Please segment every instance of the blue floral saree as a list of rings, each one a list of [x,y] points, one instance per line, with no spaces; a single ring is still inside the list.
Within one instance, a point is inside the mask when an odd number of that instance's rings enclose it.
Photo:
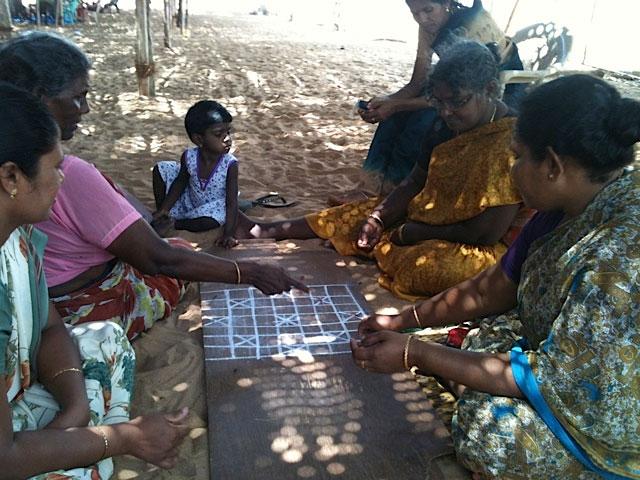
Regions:
[[[510,352],[513,375],[526,400],[493,396],[468,390],[461,396],[453,423],[453,436],[458,457],[470,470],[501,478],[556,478],[560,479],[623,478],[640,478],[640,174],[633,172],[625,174],[602,190],[582,214],[569,220],[532,244],[519,287],[517,309],[484,322],[478,335],[466,338],[463,348],[479,351]]]

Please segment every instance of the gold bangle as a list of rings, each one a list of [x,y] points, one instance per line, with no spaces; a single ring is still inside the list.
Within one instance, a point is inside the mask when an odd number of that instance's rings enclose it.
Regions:
[[[241,274],[239,266],[237,261],[233,261],[233,263],[234,263],[237,275],[237,284],[241,284]]]
[[[102,455],[99,460],[103,460],[103,459],[107,458],[108,454],[109,447],[109,443],[107,435],[104,431],[102,427],[97,427],[98,430],[102,437],[104,444],[104,449]]]
[[[409,367],[408,361],[410,345],[412,338],[413,340],[413,335],[408,335],[408,337],[404,348],[403,357],[403,362],[405,370],[410,371],[412,367]]]
[[[421,323],[419,316],[417,312],[417,308],[415,304],[412,306],[412,310],[415,321],[419,328],[424,328]]]
[[[381,230],[385,230],[385,226],[384,222],[380,216],[378,212],[374,212],[368,216],[371,218],[383,229]]]
[[[398,238],[400,242],[400,245],[404,245],[403,233],[404,227],[407,224],[402,224],[398,229]]]
[[[56,378],[65,373],[70,372],[83,373],[81,369],[80,368],[72,367],[68,367],[70,368],[65,368],[60,370],[53,375],[50,380],[50,382],[53,382]]]

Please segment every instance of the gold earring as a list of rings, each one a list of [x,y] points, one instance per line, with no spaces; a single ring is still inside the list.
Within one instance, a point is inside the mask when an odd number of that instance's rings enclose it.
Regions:
[[[10,192],[10,196],[11,200],[14,200],[17,194],[17,189],[15,188]]]

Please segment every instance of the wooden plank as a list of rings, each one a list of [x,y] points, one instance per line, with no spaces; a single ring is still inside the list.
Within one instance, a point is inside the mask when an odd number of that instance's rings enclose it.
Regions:
[[[355,366],[347,350],[339,354],[315,354],[313,349],[285,349],[283,354],[276,353],[262,358],[237,358],[229,360],[215,360],[210,353],[206,365],[211,471],[212,479],[334,479],[410,479],[439,478],[438,472],[430,471],[429,459],[451,452],[449,436],[431,405],[409,373],[390,376],[368,373]],[[224,253],[230,258],[276,262],[293,273],[304,276],[308,284],[333,284],[356,291],[354,298],[366,310],[364,301],[350,281],[349,272],[337,266],[342,260],[335,252],[325,249],[312,250],[268,242],[245,242],[240,248]],[[204,325],[219,314],[210,308],[222,296],[225,289],[238,292],[238,285],[201,284]],[[266,326],[268,319],[259,319],[260,325]],[[203,328],[206,336],[210,325]],[[209,340],[205,338],[205,349]]]

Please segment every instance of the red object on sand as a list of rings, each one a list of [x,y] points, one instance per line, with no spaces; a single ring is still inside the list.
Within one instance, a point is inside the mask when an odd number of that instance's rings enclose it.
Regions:
[[[446,344],[448,346],[456,348],[461,348],[462,342],[469,332],[471,328],[461,327],[457,327],[452,329],[448,332]]]

